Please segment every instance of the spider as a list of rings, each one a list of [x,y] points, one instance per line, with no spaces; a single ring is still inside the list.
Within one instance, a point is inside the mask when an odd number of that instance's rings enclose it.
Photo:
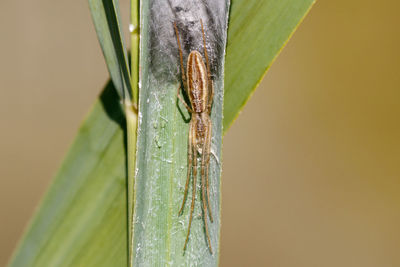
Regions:
[[[193,174],[192,191],[192,197],[190,211],[188,229],[184,247],[185,252],[189,237],[192,222],[196,193],[197,165],[197,158],[201,153],[201,190],[204,226],[209,249],[212,255],[212,250],[208,228],[207,219],[207,210],[212,223],[213,221],[212,213],[210,207],[209,184],[209,169],[212,129],[212,122],[210,116],[212,105],[214,92],[206,46],[205,35],[202,20],[200,20],[203,39],[204,54],[206,62],[205,66],[201,53],[195,50],[191,51],[188,57],[186,75],[184,69],[182,51],[177,27],[175,22],[174,25],[179,51],[182,80],[183,85],[190,102],[190,106],[181,98],[180,93],[181,86],[178,87],[177,96],[189,112],[191,116],[189,127],[188,148],[188,168],[184,194],[182,205],[179,211],[179,215],[182,214],[187,196],[191,173]]]

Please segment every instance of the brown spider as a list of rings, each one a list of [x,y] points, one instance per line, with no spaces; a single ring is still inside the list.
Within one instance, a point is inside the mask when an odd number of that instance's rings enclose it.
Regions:
[[[174,25],[179,51],[183,86],[190,100],[191,107],[189,107],[180,95],[181,86],[178,87],[177,96],[191,114],[191,119],[189,128],[188,153],[188,168],[184,196],[179,215],[182,214],[187,196],[191,172],[193,171],[192,197],[188,230],[184,246],[185,251],[190,233],[196,194],[197,162],[197,156],[201,153],[201,189],[204,225],[209,249],[212,254],[212,250],[207,222],[207,209],[212,223],[213,219],[210,207],[209,186],[209,166],[211,145],[212,127],[212,122],[210,116],[214,92],[213,85],[211,78],[209,63],[202,20],[200,20],[203,39],[204,54],[206,61],[206,67],[201,54],[197,51],[191,51],[188,57],[187,64],[187,71],[185,76],[182,53],[178,30],[175,22]],[[188,81],[185,79],[187,75]]]

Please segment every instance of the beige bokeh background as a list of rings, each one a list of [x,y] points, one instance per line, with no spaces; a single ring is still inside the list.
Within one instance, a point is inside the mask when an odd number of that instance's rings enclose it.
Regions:
[[[395,0],[320,0],[315,6],[281,54],[252,98],[224,139],[223,194],[223,218],[221,256],[221,266],[337,267],[389,267],[400,266],[400,94],[400,33],[399,2]],[[80,123],[108,77],[106,69],[90,18],[86,1],[54,1],[48,0],[24,1],[0,0],[0,7],[0,223],[0,266],[5,265],[21,234],[74,137]]]

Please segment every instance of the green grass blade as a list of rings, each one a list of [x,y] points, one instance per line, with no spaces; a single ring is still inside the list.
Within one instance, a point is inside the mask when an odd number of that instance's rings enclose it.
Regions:
[[[127,208],[128,214],[128,233],[129,239],[131,239],[133,226],[132,219],[133,204],[134,196],[133,192],[134,184],[134,176],[136,149],[137,116],[135,112],[137,104],[138,80],[138,49],[135,38],[138,39],[137,23],[138,5],[136,1],[132,1],[132,12],[134,21],[129,28],[134,27],[131,31],[132,33],[132,73],[129,72],[127,56],[127,51],[124,44],[123,34],[120,26],[121,20],[118,0],[89,0],[89,4],[96,31],[106,62],[111,78],[124,103],[124,109],[126,116],[127,130],[126,134],[127,138],[127,170],[128,204]],[[128,252],[130,258],[131,256],[131,247],[129,245]]]
[[[223,71],[226,39],[227,17],[229,2],[225,0],[188,1],[184,0],[170,3],[163,0],[142,1],[141,32],[141,89],[139,93],[139,118],[137,152],[136,196],[134,218],[134,266],[217,266],[219,257],[220,207],[220,187],[222,132],[223,82]],[[202,212],[200,188],[197,190],[194,217],[192,224],[190,237],[185,254],[183,249],[188,229],[191,189],[182,216],[177,215],[183,199],[188,165],[188,132],[190,115],[185,108],[177,99],[177,90],[181,83],[181,76],[178,47],[172,22],[177,23],[182,44],[185,64],[189,53],[195,49],[203,54],[203,41],[200,19],[202,19],[207,36],[207,44],[214,85],[214,95],[211,115],[212,123],[212,156],[210,160],[210,206],[215,221],[211,223],[207,218],[213,254],[211,254],[207,245],[203,221],[198,214]],[[198,173],[196,188],[201,184],[200,167]]]
[[[122,98],[132,99],[132,90],[130,74],[125,45],[121,28],[121,20],[119,12],[119,5],[118,0],[88,0],[93,21],[96,31],[105,59],[111,78],[118,92]],[[135,99],[132,103],[136,103]]]
[[[125,117],[119,104],[120,100],[111,82],[105,89],[80,128],[77,136],[56,177],[33,220],[18,249],[11,264],[16,267],[26,266],[127,266],[127,217],[125,143]]]
[[[224,131],[227,131],[269,68],[296,28],[312,6],[316,0],[265,0],[263,1],[232,1],[228,33],[228,41],[225,70],[225,91],[224,114]]]
[[[120,106],[120,101],[112,85],[108,85],[84,122],[60,170],[54,180],[14,255],[11,266],[126,266],[128,249],[126,181],[126,132],[124,116]],[[256,1],[236,0],[232,2],[225,67],[225,85],[224,124],[225,130],[232,122],[278,53],[309,9],[314,1],[298,0],[274,0]],[[186,155],[181,155],[180,162],[186,162]],[[182,140],[186,141],[187,134],[182,132]],[[171,67],[177,71],[177,65]],[[186,225],[186,218],[182,221]]]

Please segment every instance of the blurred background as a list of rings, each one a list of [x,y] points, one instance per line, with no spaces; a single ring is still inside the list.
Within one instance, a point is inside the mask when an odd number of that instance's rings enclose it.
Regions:
[[[400,105],[400,29],[399,2],[394,0],[319,0],[272,67],[258,89],[224,139],[223,194],[223,220],[221,246],[221,266],[250,266],[309,267],[313,266],[378,267],[400,266]],[[58,168],[76,133],[80,123],[108,79],[107,71],[90,17],[87,1],[55,1],[47,0],[25,1],[1,0],[0,5],[0,122],[0,267],[5,265],[34,210]],[[128,1],[122,1],[125,18],[128,18]]]

